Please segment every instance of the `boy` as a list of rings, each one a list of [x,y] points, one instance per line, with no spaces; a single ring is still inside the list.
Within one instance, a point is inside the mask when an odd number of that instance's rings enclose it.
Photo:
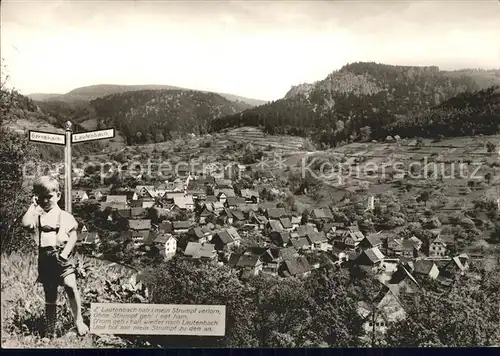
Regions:
[[[81,299],[77,287],[74,267],[69,259],[77,240],[77,231],[78,224],[73,215],[60,209],[58,205],[61,195],[58,180],[48,176],[43,176],[36,179],[33,185],[34,197],[33,203],[23,217],[22,222],[24,227],[34,232],[39,246],[38,267],[38,282],[42,283],[45,295],[45,328],[46,336],[51,337],[55,336],[56,315],[58,286],[63,285],[68,297],[79,336],[88,333],[88,327],[83,321],[81,310]]]

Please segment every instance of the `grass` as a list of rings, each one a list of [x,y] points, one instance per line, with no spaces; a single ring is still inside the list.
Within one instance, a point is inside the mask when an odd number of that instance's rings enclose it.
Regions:
[[[54,340],[43,339],[39,332],[43,326],[44,306],[44,296],[42,287],[39,283],[35,283],[37,276],[37,255],[2,254],[1,274],[2,348],[36,348],[40,347],[61,348],[74,348],[115,347],[126,346],[127,342],[117,337],[89,335],[82,337],[77,336],[73,327],[73,318],[64,292],[60,286],[57,303],[58,319],[56,327],[57,336]],[[108,289],[106,283],[119,286],[132,273],[124,267],[84,256],[77,256],[77,264],[79,273],[85,270],[85,276],[78,279],[78,284],[82,297],[83,314],[85,322],[89,324],[89,317],[90,302],[127,302],[126,297]]]

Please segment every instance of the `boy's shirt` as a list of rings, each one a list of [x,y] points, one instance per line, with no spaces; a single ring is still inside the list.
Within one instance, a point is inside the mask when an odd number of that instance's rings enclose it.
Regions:
[[[57,246],[69,240],[69,233],[73,230],[77,230],[78,224],[73,215],[63,210],[59,207],[55,207],[48,212],[43,211],[40,215],[41,226],[47,225],[55,228],[59,222],[60,225],[59,232],[41,232],[40,247]],[[38,222],[37,220],[36,231],[36,239],[38,245],[39,235],[39,229]]]

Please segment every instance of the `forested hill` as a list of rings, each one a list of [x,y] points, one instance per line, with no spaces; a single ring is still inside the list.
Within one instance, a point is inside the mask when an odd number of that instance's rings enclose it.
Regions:
[[[425,118],[430,109],[462,93],[473,93],[493,84],[500,84],[500,71],[467,70],[463,71],[441,71],[435,66],[425,67],[396,66],[365,62],[349,64],[330,74],[324,79],[312,84],[302,84],[292,88],[283,99],[233,115],[218,118],[212,122],[211,129],[215,131],[225,128],[243,125],[262,126],[267,133],[275,133],[310,136],[328,145],[333,145],[362,138],[373,139],[384,137],[391,128],[395,128],[418,117]],[[470,95],[488,98],[495,94],[483,92]],[[484,109],[491,110],[495,113],[495,106]],[[451,109],[443,107],[441,113]],[[469,134],[474,130],[470,130],[462,134]],[[421,133],[428,132],[422,129]],[[390,132],[394,135],[399,133]]]
[[[251,107],[250,105],[240,102],[230,101],[218,94],[183,90],[141,90],[114,94],[93,100],[89,103],[95,115],[99,122],[99,126],[112,126],[119,130],[125,137],[128,145],[161,142],[178,133],[206,133],[213,118],[234,114]]]
[[[55,101],[67,103],[72,103],[84,101],[86,102],[97,98],[109,95],[133,91],[150,90],[193,90],[189,89],[167,85],[126,85],[104,84],[98,84],[74,89],[65,94],[57,94],[35,93],[27,95],[32,99],[38,101]],[[216,93],[231,101],[243,102],[251,106],[258,106],[266,103],[266,101],[238,96],[237,95],[222,93]],[[205,93],[206,91],[198,90]]]

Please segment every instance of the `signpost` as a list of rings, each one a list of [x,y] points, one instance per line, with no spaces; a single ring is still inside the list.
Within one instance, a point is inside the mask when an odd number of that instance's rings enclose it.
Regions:
[[[50,144],[61,145],[65,146],[65,208],[70,214],[72,211],[72,181],[71,177],[72,171],[72,144],[107,139],[115,137],[115,132],[114,128],[110,128],[102,130],[92,131],[81,133],[72,133],[72,123],[67,120],[65,128],[65,134],[52,133],[48,132],[29,130],[29,140],[35,142]]]

